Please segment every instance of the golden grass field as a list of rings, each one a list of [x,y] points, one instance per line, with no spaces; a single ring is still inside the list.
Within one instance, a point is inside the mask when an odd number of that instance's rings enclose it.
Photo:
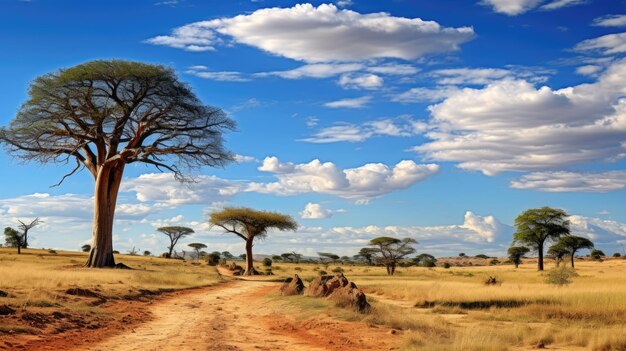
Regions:
[[[603,262],[577,261],[577,274],[570,285],[562,287],[546,284],[546,273],[537,272],[534,263],[524,263],[517,270],[511,265],[453,267],[448,269],[415,267],[399,268],[395,276],[388,277],[382,267],[342,265],[345,275],[365,291],[374,308],[372,313],[365,315],[334,307],[331,301],[298,296],[285,298],[276,293],[266,296],[266,305],[301,319],[324,315],[356,322],[390,327],[398,330],[397,338],[402,338],[402,350],[531,350],[543,346],[548,349],[605,351],[626,350],[626,259],[609,259]],[[54,309],[60,307],[86,313],[97,311],[97,306],[59,298],[67,288],[78,287],[89,289],[105,296],[135,295],[139,290],[181,289],[215,284],[218,280],[215,268],[204,263],[138,256],[116,255],[116,259],[135,269],[129,270],[81,268],[87,254],[61,251],[52,255],[46,250],[26,250],[19,256],[12,249],[2,248],[0,252],[0,290],[10,293],[9,297],[0,297],[0,305],[7,304],[16,308]],[[272,279],[280,279],[298,274],[306,280],[312,280],[322,270],[329,272],[338,265],[275,263],[272,268],[275,275]],[[487,287],[483,281],[489,276],[496,276],[499,284]],[[547,261],[547,269],[552,269],[555,263]],[[12,327],[0,325],[0,336],[3,329]],[[264,270],[258,262],[258,270]],[[270,277],[255,277],[262,280]]]
[[[569,286],[556,286],[545,283],[546,273],[537,272],[535,264],[527,263],[516,269],[511,265],[458,267],[429,269],[420,267],[400,268],[394,277],[386,276],[383,267],[343,266],[345,275],[367,293],[375,308],[374,312],[366,317],[338,311],[344,318],[361,319],[369,323],[385,325],[406,331],[404,350],[530,350],[542,344],[549,349],[606,351],[613,350],[626,350],[626,260],[616,259],[602,262],[588,261],[577,261],[577,275]],[[319,269],[330,271],[335,265],[324,266],[307,264],[278,264],[273,267],[274,274],[288,276],[296,273],[307,280],[315,277]],[[296,297],[291,299],[294,304],[308,304],[309,308],[329,310],[318,302],[305,302],[306,298]],[[489,276],[496,276],[500,284],[493,286],[484,285],[484,280]],[[552,269],[554,264],[547,260],[547,269]]]

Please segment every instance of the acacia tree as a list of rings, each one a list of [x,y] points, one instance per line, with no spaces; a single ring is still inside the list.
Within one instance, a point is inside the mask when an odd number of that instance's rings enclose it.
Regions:
[[[555,259],[556,266],[559,267],[561,262],[562,262],[564,257],[568,254],[568,250],[562,246],[554,244],[554,245],[550,246],[547,251],[548,255]]]
[[[113,223],[118,192],[125,167],[133,163],[141,163],[154,166],[161,171],[168,170],[179,180],[185,179],[183,171],[200,166],[222,166],[233,160],[233,156],[224,149],[222,133],[234,128],[234,123],[219,108],[203,105],[187,85],[179,81],[173,70],[163,66],[117,60],[99,60],[85,63],[36,78],[30,85],[29,98],[22,106],[8,127],[0,129],[0,141],[10,153],[22,159],[47,163],[75,163],[75,167],[55,185],[60,185],[65,179],[83,168],[87,169],[94,179],[94,213],[92,233],[92,246],[86,267],[109,267],[115,265],[112,243]]]
[[[91,249],[91,245],[87,244],[81,246],[81,250],[84,252],[89,252]]]
[[[325,263],[324,260],[324,259],[328,259],[328,262],[335,262],[340,259],[340,256],[336,255],[337,254],[330,253],[318,252],[319,259],[321,263]]]
[[[17,247],[17,253],[21,255],[21,251],[23,239],[23,234],[22,234],[17,230],[13,228],[9,227],[4,227],[5,242],[8,247]]]
[[[577,251],[581,249],[593,249],[594,245],[592,241],[586,238],[578,236],[573,236],[565,236],[560,238],[549,250],[555,249],[560,251],[565,252],[570,256],[571,262],[571,267],[574,268],[574,258]]]
[[[217,226],[221,228],[227,233],[232,233],[244,240],[246,253],[245,256],[246,264],[246,268],[243,275],[254,275],[258,274],[253,265],[253,258],[252,249],[255,238],[264,239],[267,235],[267,230],[273,228],[281,231],[290,230],[295,231],[298,227],[298,225],[291,216],[275,212],[267,211],[260,211],[243,207],[229,207],[220,211],[211,213],[209,221],[212,226]]]
[[[22,246],[24,248],[28,248],[28,231],[38,225],[42,223],[42,222],[39,218],[35,218],[35,219],[28,223],[27,223],[20,220],[17,221],[21,224],[17,227],[22,231],[23,235]]]
[[[508,253],[510,261],[515,264],[515,268],[518,268],[522,261],[522,259],[530,250],[530,249],[524,246],[513,246],[508,248]]]
[[[353,256],[356,259],[363,260],[369,265],[373,265],[374,263],[374,259],[378,250],[374,248],[364,247],[366,248],[361,248],[358,254]]]
[[[168,251],[167,258],[171,258],[174,248],[178,242],[181,238],[194,233],[194,230],[191,228],[179,226],[168,226],[164,227],[161,227],[156,230],[164,234],[168,237],[170,241],[170,245],[168,247]]]
[[[559,237],[570,234],[568,216],[564,210],[547,207],[526,210],[515,219],[515,224],[517,229],[513,237],[513,242],[528,246],[538,252],[538,271],[544,271],[544,246],[546,241],[557,240]]]
[[[416,249],[412,246],[418,243],[417,241],[411,238],[400,239],[388,237],[378,237],[371,240],[370,241],[369,245],[374,247],[377,251],[378,257],[375,259],[380,263],[385,265],[388,275],[394,275],[396,267],[400,260],[407,256],[416,252]]]
[[[200,258],[200,251],[208,246],[202,243],[191,243],[186,246],[192,247],[196,252],[196,254],[198,261]]]

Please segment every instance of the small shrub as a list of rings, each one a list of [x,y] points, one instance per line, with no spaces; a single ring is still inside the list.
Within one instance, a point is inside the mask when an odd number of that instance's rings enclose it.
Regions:
[[[621,254],[619,252],[615,252],[613,255],[613,257],[617,258],[621,257]]]
[[[553,285],[562,286],[570,284],[572,282],[572,278],[577,275],[575,271],[571,268],[563,266],[563,267],[553,269],[549,271],[546,278],[546,282]]]
[[[448,269],[451,267],[450,263],[446,262],[443,264],[443,268]]]
[[[475,259],[476,258],[488,259],[489,257],[487,255],[483,254],[482,254],[475,255]]]
[[[488,263],[491,265],[497,265],[501,262],[497,259],[493,259]]]
[[[323,276],[328,274],[326,271],[322,270],[321,270],[318,272],[320,276]]]
[[[436,267],[436,262],[435,262],[431,260],[426,260],[422,262],[422,266],[424,267],[431,268]]]
[[[340,267],[336,267],[332,269],[332,272],[335,273],[342,273],[345,271]]]
[[[272,260],[269,258],[265,258],[263,261],[263,265],[267,267],[271,267],[272,265]]]
[[[56,250],[50,249],[47,251],[51,254],[56,255],[57,254]]]

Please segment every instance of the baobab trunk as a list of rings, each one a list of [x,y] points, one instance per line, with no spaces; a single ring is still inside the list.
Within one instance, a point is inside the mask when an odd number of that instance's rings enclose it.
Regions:
[[[245,248],[246,250],[246,269],[243,274],[244,275],[258,275],[258,273],[254,267],[253,256],[252,252],[253,240],[248,240],[247,239]]]
[[[113,252],[112,238],[113,234],[113,226],[116,202],[119,189],[121,183],[124,166],[111,167],[104,166],[100,168],[96,178],[94,196],[94,213],[92,239],[92,246],[86,266],[95,268],[110,267],[115,267],[115,262]]]

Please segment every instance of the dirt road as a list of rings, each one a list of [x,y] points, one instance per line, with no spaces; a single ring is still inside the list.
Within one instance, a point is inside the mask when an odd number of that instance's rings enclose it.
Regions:
[[[277,283],[242,281],[231,281],[220,286],[203,289],[181,296],[162,301],[150,306],[151,320],[121,334],[108,338],[97,344],[89,347],[81,347],[80,350],[97,351],[198,351],[215,350],[219,351],[272,350],[308,351],[327,350],[393,350],[391,341],[387,330],[368,327],[362,323],[339,321],[326,316],[304,322],[299,322],[268,307],[263,303],[264,296],[277,290]]]

